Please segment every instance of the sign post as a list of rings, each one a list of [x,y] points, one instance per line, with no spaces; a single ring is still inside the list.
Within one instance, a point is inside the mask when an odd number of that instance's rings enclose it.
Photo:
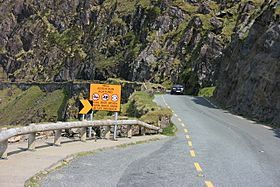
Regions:
[[[92,138],[92,127],[89,127],[89,138]],[[90,114],[90,121],[93,121],[93,110]]]
[[[82,114],[86,114],[91,110],[95,110],[110,111],[115,112],[114,118],[115,120],[114,131],[114,135],[113,139],[116,140],[117,132],[117,128],[118,112],[120,111],[121,101],[121,85],[100,84],[91,84],[90,87],[90,93],[89,100],[81,100],[81,104],[82,103],[84,107],[79,113]]]
[[[118,112],[115,112],[115,116],[114,114],[115,119],[114,132],[114,134],[113,139],[116,140],[118,139],[116,139],[117,133],[117,124],[118,116]]]

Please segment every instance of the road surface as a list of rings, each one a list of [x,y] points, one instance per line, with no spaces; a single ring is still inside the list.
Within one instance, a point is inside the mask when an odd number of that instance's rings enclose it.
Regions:
[[[164,140],[150,143],[100,152],[95,155],[83,157],[76,160],[70,165],[52,173],[42,180],[43,186],[118,186],[197,186],[256,187],[280,186],[280,169],[279,165],[280,155],[280,132],[237,116],[232,115],[226,111],[216,108],[203,98],[198,97],[184,96],[164,95],[154,98],[160,105],[169,107],[174,111],[173,121],[178,128],[177,136],[168,138]]]

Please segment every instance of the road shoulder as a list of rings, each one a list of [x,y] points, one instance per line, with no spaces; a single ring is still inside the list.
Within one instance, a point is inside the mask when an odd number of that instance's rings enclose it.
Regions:
[[[130,139],[128,138],[120,138],[116,141],[105,140],[101,139],[96,142],[94,140],[90,140],[86,142],[74,141],[62,141],[62,146],[58,147],[54,146],[49,146],[52,139],[38,141],[36,144],[37,149],[34,152],[30,151],[22,151],[24,146],[23,143],[14,144],[9,148],[8,152],[12,152],[14,154],[9,155],[8,160],[1,160],[0,177],[0,186],[7,187],[14,186],[12,187],[23,186],[26,180],[32,181],[33,176],[38,176],[49,172],[55,169],[59,168],[68,163],[75,158],[98,151],[118,147],[125,147],[125,146],[148,142],[163,139],[167,136],[161,135],[154,135],[146,136],[136,136]],[[32,186],[31,183],[26,183],[25,187],[26,186]]]

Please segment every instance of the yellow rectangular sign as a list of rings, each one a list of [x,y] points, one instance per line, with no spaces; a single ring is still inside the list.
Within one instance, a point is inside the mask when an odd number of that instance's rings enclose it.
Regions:
[[[121,85],[98,84],[91,84],[90,87],[90,96],[89,100],[93,101],[93,110],[97,110],[114,111],[120,111],[121,101]]]

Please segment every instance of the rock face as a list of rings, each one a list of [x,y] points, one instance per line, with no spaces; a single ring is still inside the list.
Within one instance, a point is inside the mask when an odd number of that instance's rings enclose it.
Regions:
[[[276,124],[280,124],[280,58],[280,27],[279,20],[275,14],[274,11],[275,6],[271,6],[257,18],[248,32],[248,35],[245,40],[240,39],[240,35],[236,35],[231,45],[226,51],[224,57],[220,59],[221,63],[217,89],[214,97],[223,105],[240,114],[262,121]]]
[[[43,1],[7,0],[0,3],[0,78],[5,80],[14,81],[57,82],[77,80],[105,80],[111,77],[119,77],[127,80],[138,81],[151,81],[157,83],[162,83],[168,86],[173,82],[179,82],[188,85],[190,93],[196,93],[199,87],[213,85],[213,76],[216,66],[215,59],[220,56],[223,49],[228,45],[235,26],[239,24],[235,21],[243,15],[249,16],[261,9],[259,1],[243,2],[239,1],[185,1],[153,0],[155,1],[134,0],[111,1],[107,0]]]
[[[246,114],[253,111],[252,117],[265,120],[278,121],[279,97],[279,90],[278,35],[279,10],[273,10],[272,6],[276,6],[276,0],[252,0],[248,1],[234,0],[223,1],[219,0],[152,0],[64,0],[7,0],[0,2],[0,80],[19,82],[63,82],[81,80],[106,80],[110,78],[120,78],[131,81],[149,81],[162,84],[168,87],[174,83],[185,84],[188,93],[197,95],[199,88],[218,84],[216,98],[223,104],[241,113]]]

